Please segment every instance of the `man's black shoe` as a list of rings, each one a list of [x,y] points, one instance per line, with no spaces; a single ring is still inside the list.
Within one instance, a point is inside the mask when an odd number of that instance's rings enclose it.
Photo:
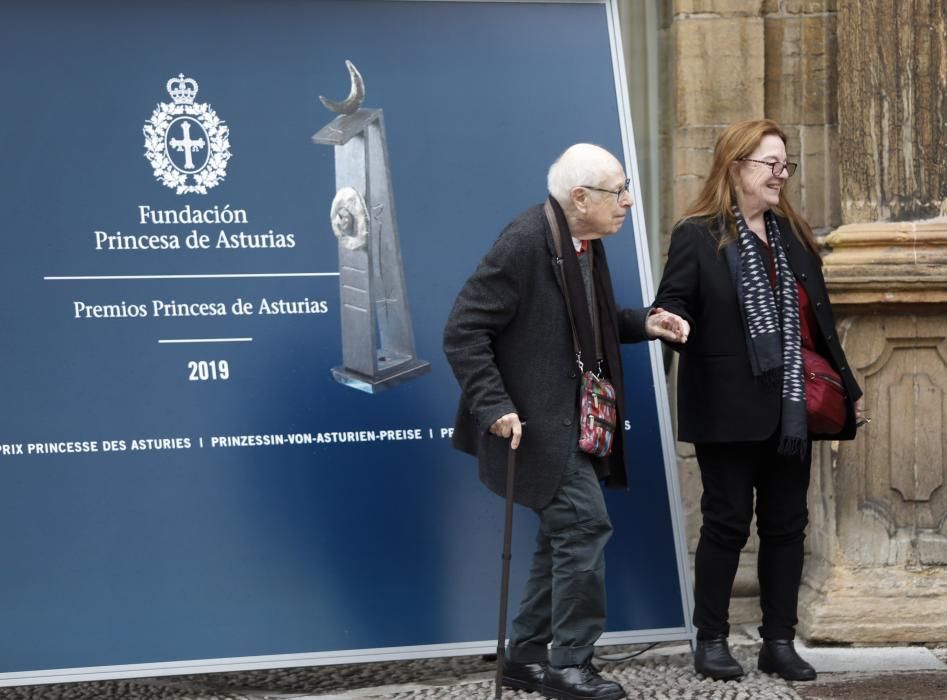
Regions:
[[[532,692],[542,692],[543,678],[546,665],[539,663],[516,663],[504,658],[502,681],[502,686],[514,689],[520,689]]]
[[[694,664],[696,672],[714,680],[734,680],[744,676],[744,671],[741,665],[734,659],[729,650],[726,636],[722,636],[711,639],[703,640],[698,639],[694,656]]]
[[[625,691],[619,684],[603,678],[589,659],[583,665],[560,667],[547,666],[545,673],[541,692],[548,698],[559,700],[619,700],[626,697]]]
[[[792,681],[810,681],[816,679],[817,675],[815,669],[810,664],[800,657],[796,651],[792,640],[764,640],[759,654],[758,665],[759,670],[768,674],[775,673],[785,680]]]

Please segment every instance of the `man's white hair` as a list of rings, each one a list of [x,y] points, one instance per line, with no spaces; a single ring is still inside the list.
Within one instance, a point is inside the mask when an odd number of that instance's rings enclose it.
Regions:
[[[569,203],[571,190],[577,186],[602,186],[607,169],[618,160],[607,150],[597,145],[586,143],[578,143],[565,150],[549,169],[547,177],[547,187],[550,194],[563,206]]]

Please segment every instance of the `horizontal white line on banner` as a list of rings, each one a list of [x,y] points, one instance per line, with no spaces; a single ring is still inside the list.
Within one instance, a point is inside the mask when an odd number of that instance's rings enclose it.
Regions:
[[[222,278],[256,278],[279,277],[318,277],[339,276],[339,272],[307,272],[303,273],[243,273],[221,274],[191,274],[169,275],[122,275],[100,276],[44,276],[44,280],[54,281],[73,280],[125,280],[148,279],[199,279]]]
[[[194,339],[159,339],[158,344],[190,343],[204,343],[227,342],[252,342],[253,338],[248,337],[242,338],[216,338]]]

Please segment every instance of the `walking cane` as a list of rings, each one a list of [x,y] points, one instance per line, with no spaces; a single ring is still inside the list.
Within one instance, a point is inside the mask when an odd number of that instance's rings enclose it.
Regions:
[[[501,584],[497,652],[497,666],[495,684],[495,700],[499,700],[502,696],[502,681],[505,652],[505,636],[510,568],[514,480],[516,451],[511,447],[508,451],[507,478],[506,483],[504,537],[503,542]],[[520,426],[525,429],[525,421]]]

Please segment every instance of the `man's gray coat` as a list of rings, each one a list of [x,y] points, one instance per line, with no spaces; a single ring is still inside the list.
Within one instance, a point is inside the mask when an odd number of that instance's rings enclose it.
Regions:
[[[562,233],[564,260],[557,257],[551,232],[540,204],[527,210],[508,225],[460,291],[445,327],[444,350],[462,390],[453,438],[454,446],[478,457],[481,480],[494,492],[504,496],[508,440],[489,433],[490,426],[504,414],[515,413],[528,423],[518,450],[514,497],[519,504],[542,510],[556,491],[569,455],[577,449],[579,377],[559,267],[564,269],[583,349],[587,369],[594,365],[590,315],[583,291],[581,274],[562,211],[552,199]],[[612,455],[604,460],[592,458],[599,476],[611,486],[624,487],[627,483],[622,435],[624,426],[623,381],[618,343],[646,340],[645,322],[649,309],[617,310],[602,242],[593,240],[595,276],[607,368],[618,397],[618,428]]]

